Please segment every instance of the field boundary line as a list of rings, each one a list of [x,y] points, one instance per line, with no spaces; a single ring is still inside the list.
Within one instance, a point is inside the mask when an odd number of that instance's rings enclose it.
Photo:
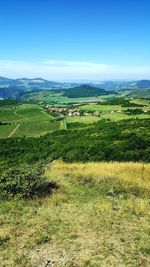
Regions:
[[[29,118],[24,116],[17,113],[17,111],[15,111],[14,114],[21,117],[25,119],[29,119]]]
[[[43,110],[39,111],[47,117],[48,120],[48,118],[52,119],[52,116],[48,114]]]
[[[8,138],[12,137],[12,136],[20,126],[20,124],[18,124],[13,131],[9,134]]]

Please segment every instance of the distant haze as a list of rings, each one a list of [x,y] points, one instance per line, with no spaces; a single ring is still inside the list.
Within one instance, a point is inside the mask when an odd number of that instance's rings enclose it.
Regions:
[[[98,63],[89,62],[67,61],[51,60],[36,62],[15,61],[9,60],[0,60],[0,76],[15,78],[28,77],[28,78],[41,77],[45,79],[51,80],[72,81],[92,81],[115,80],[131,80],[150,79],[150,67],[139,66],[137,67],[126,66],[116,65],[110,65]]]

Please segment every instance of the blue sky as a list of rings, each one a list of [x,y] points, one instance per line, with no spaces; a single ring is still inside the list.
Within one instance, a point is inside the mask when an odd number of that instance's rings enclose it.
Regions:
[[[118,79],[133,79],[150,78],[150,0],[107,0],[103,1],[99,0],[40,0],[25,1],[15,0],[0,1],[0,75],[14,77],[34,77],[38,76],[49,79],[56,80],[95,80]]]

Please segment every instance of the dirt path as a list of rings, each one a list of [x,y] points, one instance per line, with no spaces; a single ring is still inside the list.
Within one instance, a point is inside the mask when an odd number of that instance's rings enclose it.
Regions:
[[[12,137],[12,136],[20,126],[20,124],[18,124],[15,128],[10,134],[8,137],[8,138]]]
[[[65,118],[64,121],[64,129],[67,130],[67,124]]]
[[[46,116],[49,117],[49,116],[45,111],[41,110],[40,112]]]
[[[17,113],[17,111],[15,111],[14,114],[25,119],[29,119],[29,118],[24,116]]]

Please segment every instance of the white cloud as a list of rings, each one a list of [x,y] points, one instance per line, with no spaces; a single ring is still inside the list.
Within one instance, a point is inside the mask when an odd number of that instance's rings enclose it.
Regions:
[[[120,79],[150,79],[150,67],[138,66],[140,67],[128,67],[115,65],[101,64],[89,62],[67,61],[52,60],[48,60],[40,62],[25,62],[21,61],[1,60],[0,63],[0,76],[13,77],[11,78],[25,77],[29,77],[31,78],[36,77],[40,77],[45,78],[51,80],[97,80]]]

